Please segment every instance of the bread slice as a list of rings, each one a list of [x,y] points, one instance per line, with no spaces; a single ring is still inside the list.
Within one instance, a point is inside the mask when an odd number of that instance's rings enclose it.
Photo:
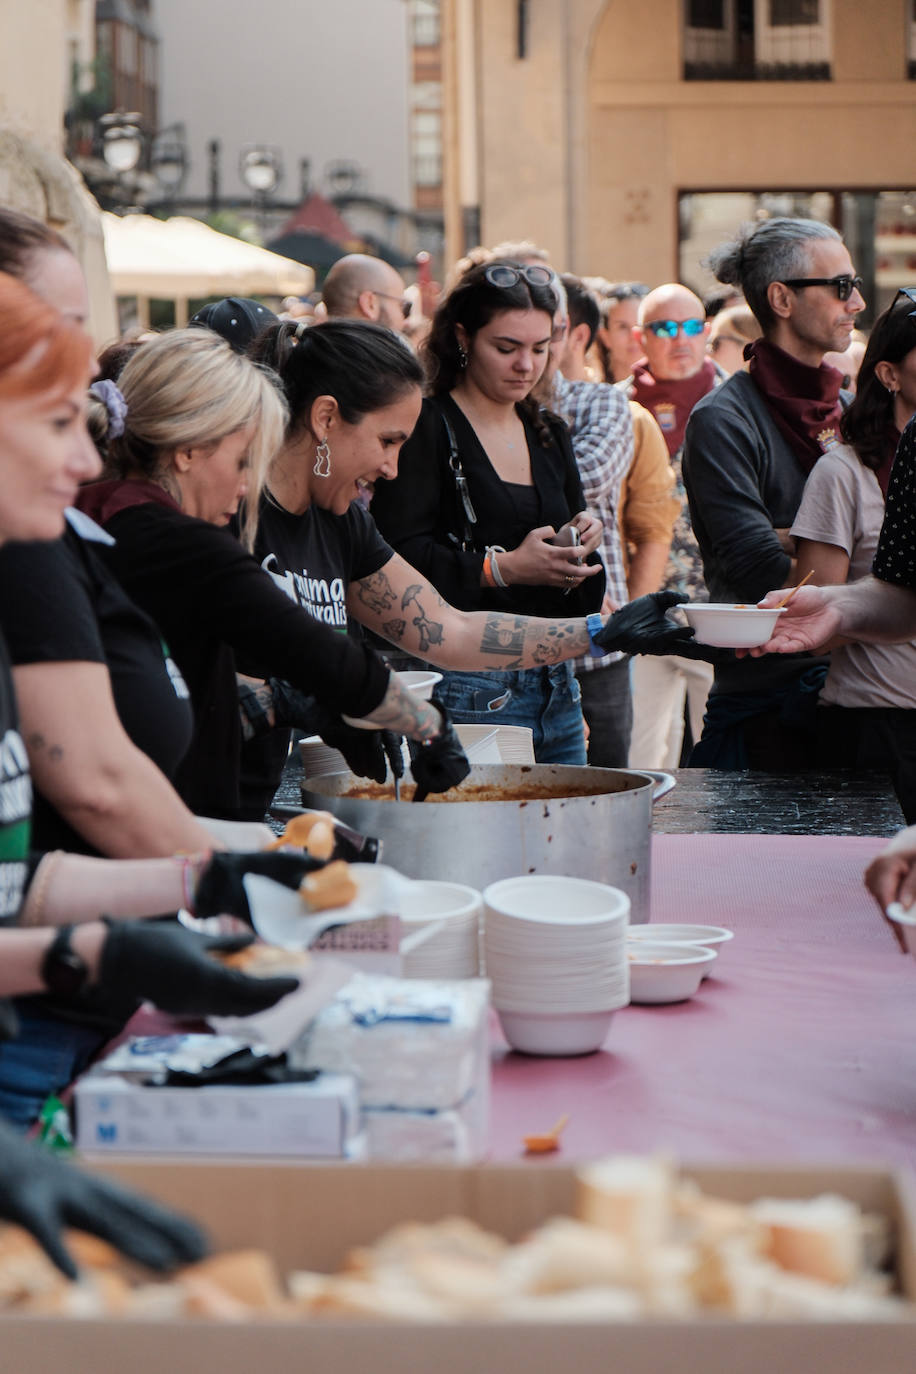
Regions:
[[[865,1248],[862,1215],[854,1204],[839,1196],[825,1194],[809,1200],[760,1199],[751,1204],[750,1213],[764,1230],[763,1252],[781,1268],[835,1285],[849,1285],[858,1280],[865,1269]]]

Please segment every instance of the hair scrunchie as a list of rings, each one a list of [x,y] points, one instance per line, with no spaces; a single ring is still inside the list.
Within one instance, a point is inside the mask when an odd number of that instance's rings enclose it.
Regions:
[[[113,381],[105,379],[93,383],[89,389],[89,394],[104,404],[108,415],[108,438],[113,439],[120,437],[125,431],[128,408],[127,403],[121,391]]]

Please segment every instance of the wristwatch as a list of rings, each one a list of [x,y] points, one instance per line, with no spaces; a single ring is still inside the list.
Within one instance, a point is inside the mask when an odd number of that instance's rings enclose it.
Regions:
[[[74,927],[70,924],[60,927],[42,959],[41,975],[46,987],[50,992],[61,995],[73,995],[80,992],[86,984],[89,976],[89,968],[86,962],[70,945]]]

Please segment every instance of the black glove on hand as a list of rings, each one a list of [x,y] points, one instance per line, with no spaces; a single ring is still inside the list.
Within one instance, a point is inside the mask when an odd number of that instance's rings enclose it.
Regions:
[[[665,655],[672,654],[682,657],[714,663],[726,661],[733,657],[733,651],[696,643],[693,629],[670,620],[665,613],[669,608],[684,602],[684,596],[672,591],[663,591],[643,596],[625,605],[611,615],[602,628],[592,637],[593,643],[607,652],[620,651],[631,654]]]
[[[266,877],[293,890],[299,889],[306,874],[324,866],[325,862],[306,853],[266,852],[242,853],[230,851],[215,851],[199,876],[194,897],[194,915],[200,919],[218,915],[233,915],[251,924],[251,913],[243,883],[246,874],[255,874]]]
[[[434,697],[432,703],[440,714],[442,725],[440,733],[428,742],[408,741],[412,772],[416,785],[414,801],[422,801],[431,792],[443,792],[460,783],[471,772],[471,766],[451,722],[446,708]]]
[[[99,983],[150,1001],[162,1010],[180,1014],[230,1016],[243,1016],[263,1011],[297,988],[298,980],[293,977],[255,978],[228,967],[209,957],[212,951],[236,952],[252,942],[251,936],[204,936],[175,922],[118,922],[106,920],[110,930],[103,946],[99,968]]]
[[[386,730],[365,730],[351,726],[340,720],[327,716],[317,730],[324,742],[342,753],[351,771],[358,776],[369,778],[382,785],[386,780],[388,765],[396,778],[404,777],[404,765],[401,747],[402,738],[399,734]]]
[[[76,1279],[78,1270],[62,1239],[63,1228],[75,1227],[102,1238],[133,1259],[156,1270],[166,1270],[201,1259],[208,1249],[203,1233],[193,1223],[112,1182],[86,1174],[18,1134],[5,1124],[0,1125],[0,1217],[23,1227],[34,1235],[55,1265],[70,1279]]]

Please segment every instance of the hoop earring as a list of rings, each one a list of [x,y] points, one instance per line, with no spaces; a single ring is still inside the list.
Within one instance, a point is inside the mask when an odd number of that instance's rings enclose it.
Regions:
[[[464,347],[459,344],[458,347],[458,353],[459,367],[462,369],[466,369],[468,362],[468,354]]]
[[[318,446],[316,450],[315,463],[313,469],[313,474],[318,477],[326,478],[331,476],[330,451],[326,438]]]

